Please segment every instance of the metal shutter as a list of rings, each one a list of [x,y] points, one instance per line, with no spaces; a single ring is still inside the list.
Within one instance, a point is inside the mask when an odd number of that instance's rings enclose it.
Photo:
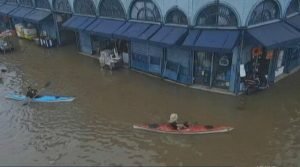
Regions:
[[[165,70],[164,74],[165,72],[167,78],[178,81],[179,82],[187,84],[191,84],[192,82],[192,65],[191,61],[192,61],[191,51],[177,48],[168,48],[167,51],[166,63]]]
[[[81,52],[87,53],[88,54],[92,54],[92,45],[90,35],[88,33],[80,32],[79,34],[80,38],[79,36],[80,40],[79,38],[80,42],[80,46]]]
[[[152,45],[148,45],[148,49],[149,61],[150,65],[149,63],[149,71],[152,73],[161,75],[162,69],[162,64],[163,52],[163,48],[158,46]]]
[[[132,48],[131,63],[131,67],[133,67],[133,68],[147,72],[149,71],[149,58],[147,52],[148,52],[147,45],[148,44],[144,43],[140,42],[141,43],[136,42],[132,42]]]

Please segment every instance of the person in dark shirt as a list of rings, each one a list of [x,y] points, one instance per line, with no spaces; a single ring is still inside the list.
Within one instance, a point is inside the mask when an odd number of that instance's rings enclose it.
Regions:
[[[36,98],[38,95],[38,90],[36,89],[34,89],[29,86],[28,88],[27,86],[27,90],[26,97],[32,98]]]

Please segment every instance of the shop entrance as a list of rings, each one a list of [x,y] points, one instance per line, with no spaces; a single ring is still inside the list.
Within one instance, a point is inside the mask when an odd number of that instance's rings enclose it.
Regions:
[[[67,29],[63,28],[62,25],[63,23],[72,17],[72,15],[71,14],[63,13],[55,13],[54,16],[58,27],[58,31],[59,41],[60,45],[64,45],[73,44],[76,39],[76,33],[74,31]]]
[[[100,52],[104,50],[110,50],[117,49],[120,54],[128,54],[128,41],[123,40],[115,39],[106,38],[98,36],[92,36],[92,47],[93,55],[97,57],[101,56],[100,55]]]
[[[271,66],[271,62],[273,59],[274,55],[274,51],[272,50],[266,50],[262,48],[258,47],[252,49],[251,58],[251,59],[245,66],[246,76],[247,77],[243,78],[245,85],[245,89],[247,93],[254,91],[263,89],[268,88],[269,84],[269,81],[274,79],[275,78],[271,76],[271,72],[270,71],[272,70]]]
[[[11,22],[11,18],[8,16],[4,16],[0,15],[0,32],[2,32],[8,29],[12,29]]]
[[[277,62],[275,64],[275,78],[277,78],[281,76],[284,72],[286,61],[285,63],[286,59],[285,52],[284,50],[280,50],[276,52],[275,55],[276,61],[273,62]]]
[[[205,52],[196,52],[194,59],[194,79],[195,84],[198,84],[211,87],[215,87],[225,89],[229,89],[230,83],[231,70],[232,58],[232,54],[221,53]]]
[[[292,48],[290,48],[285,50],[286,55],[285,59],[286,63],[286,67],[285,71],[288,73],[290,72],[297,67],[300,63],[300,46]]]
[[[114,39],[101,37],[99,36],[92,36],[92,52],[94,57],[98,58],[102,67],[107,66],[112,69],[115,68],[120,67],[124,64],[128,66],[129,62],[128,51],[128,42],[124,40]]]

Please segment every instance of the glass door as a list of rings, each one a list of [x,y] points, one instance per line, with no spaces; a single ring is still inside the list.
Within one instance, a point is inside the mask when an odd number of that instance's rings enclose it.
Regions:
[[[211,78],[212,70],[213,54],[208,52],[196,52],[194,59],[194,73],[195,83],[207,86],[211,86]]]

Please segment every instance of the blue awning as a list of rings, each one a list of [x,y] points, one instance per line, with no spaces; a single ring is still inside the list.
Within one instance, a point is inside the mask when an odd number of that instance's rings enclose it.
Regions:
[[[35,23],[39,23],[41,21],[45,19],[50,15],[51,15],[51,12],[49,11],[42,10],[38,9],[34,9],[34,10],[29,13],[30,14],[25,15],[24,19],[27,21]]]
[[[150,27],[139,36],[135,39],[142,40],[148,40],[152,35],[153,37],[153,34],[157,32],[161,26],[156,24],[152,24]]]
[[[85,21],[79,26],[78,27],[77,29],[81,31],[85,30],[86,28],[87,27],[94,22],[96,18],[92,17],[86,17]]]
[[[300,15],[295,15],[297,16],[294,16],[290,18],[287,19],[287,23],[291,25],[299,30],[300,30]]]
[[[77,15],[73,16],[68,20],[64,23],[63,24],[62,26],[69,29],[82,31],[86,29],[88,26],[92,24],[95,19],[94,17],[80,16]]]
[[[15,5],[3,4],[5,5],[0,6],[0,14],[3,15],[7,15],[15,9],[18,7]]]
[[[194,47],[194,44],[197,40],[201,32],[200,30],[190,30],[182,45],[188,47]]]
[[[236,44],[237,40],[239,37],[240,32],[237,30],[210,30],[206,29],[201,31],[199,30],[191,30],[186,38],[183,43],[183,46],[191,47],[196,50],[210,51],[213,52],[232,52],[233,49]]]
[[[23,7],[19,7],[17,8],[7,15],[17,18],[19,18],[23,19],[25,16],[26,15],[30,13],[33,9],[31,8]]]
[[[294,43],[300,41],[300,32],[299,32],[291,26],[286,23],[282,22],[275,22],[277,23],[273,23],[253,28],[249,29],[248,28],[248,33],[262,45],[265,47],[270,49],[280,47],[284,47]]]
[[[210,51],[231,52],[236,44],[237,40],[239,36],[239,31],[235,30],[203,30],[200,35],[198,39],[195,44],[195,46],[200,48],[204,50]]]
[[[130,29],[128,28],[132,25],[131,24],[130,22],[126,22],[123,26],[120,27],[117,31],[113,33],[113,36],[119,38],[127,38],[123,36],[123,33],[128,29]]]
[[[179,41],[182,40],[182,39],[187,32],[188,31],[187,28],[181,27],[164,26],[149,40],[152,42],[154,42],[162,45],[173,46],[173,45],[178,44]]]
[[[85,31],[90,32],[98,26],[98,23],[99,25],[102,21],[102,19],[96,19],[96,20],[87,27],[86,27]]]
[[[147,40],[159,29],[160,25],[154,24],[143,23],[133,22],[128,22],[121,27],[115,32],[113,33],[114,37],[119,38],[129,39],[134,40]]]
[[[92,33],[97,35],[111,38],[114,32],[120,28],[125,22],[125,21],[118,20],[106,19],[105,19],[100,18],[98,19],[88,27],[87,26],[86,31],[90,31]]]

